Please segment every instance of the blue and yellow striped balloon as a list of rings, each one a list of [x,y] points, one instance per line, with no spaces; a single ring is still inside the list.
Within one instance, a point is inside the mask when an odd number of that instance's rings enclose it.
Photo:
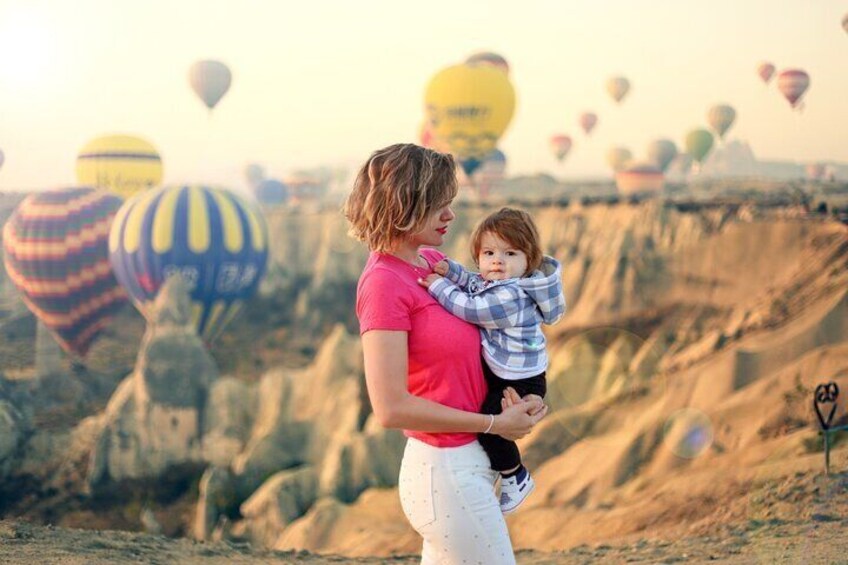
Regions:
[[[245,200],[226,190],[199,186],[179,186],[156,189],[141,193],[124,203],[117,215],[110,233],[109,243],[110,257],[115,274],[140,311],[147,317],[151,314],[150,306],[167,277],[180,274],[191,289],[192,313],[194,325],[199,335],[209,344],[235,315],[246,300],[255,293],[266,268],[268,256],[268,241],[267,226],[261,213]]]

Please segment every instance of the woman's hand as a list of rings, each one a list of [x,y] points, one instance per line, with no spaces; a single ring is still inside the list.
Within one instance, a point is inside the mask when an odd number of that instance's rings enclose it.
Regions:
[[[535,394],[529,394],[523,397],[519,397],[518,393],[511,387],[507,387],[504,391],[504,398],[501,399],[502,410],[504,410],[508,407],[522,401],[537,401],[539,404],[539,408],[534,411],[530,412],[531,416],[535,415],[545,407],[542,397]]]
[[[528,400],[521,399],[513,389],[507,388],[502,402],[503,410],[501,414],[496,415],[491,432],[513,441],[520,439],[529,433],[535,424],[546,415],[548,408],[537,396]]]

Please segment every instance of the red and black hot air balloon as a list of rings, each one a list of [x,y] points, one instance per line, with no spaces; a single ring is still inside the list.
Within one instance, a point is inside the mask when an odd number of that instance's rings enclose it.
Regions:
[[[54,335],[60,345],[69,353],[83,358],[99,332],[108,324],[113,314],[127,301],[126,294],[115,278],[109,259],[108,238],[113,220],[123,201],[118,195],[88,187],[53,190],[32,194],[22,201],[5,224],[3,231],[4,263],[9,277],[22,294],[25,303],[33,313]]]

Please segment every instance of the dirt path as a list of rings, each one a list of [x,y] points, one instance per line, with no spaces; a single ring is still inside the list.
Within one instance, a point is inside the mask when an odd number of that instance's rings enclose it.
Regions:
[[[229,564],[298,564],[311,565],[341,563],[358,564],[418,564],[418,556],[359,558],[317,555],[304,552],[280,552],[254,550],[248,544],[204,543],[128,532],[81,530],[36,526],[21,522],[0,521],[0,562],[11,565],[50,564],[76,565],[141,563],[159,565],[180,563]],[[627,545],[580,546],[564,552],[546,554],[524,551],[518,552],[518,564],[526,565],[613,563],[721,563],[741,564],[790,563],[848,564],[848,542],[844,534],[848,518],[825,515],[810,521],[791,522],[780,520],[727,529],[720,537],[686,537],[674,541],[639,540]]]
[[[730,515],[743,516],[729,523],[715,522],[700,525],[700,532],[682,524],[675,530],[685,533],[676,535],[667,530],[650,539],[629,538],[599,544],[578,546],[562,552],[548,553],[519,550],[517,562],[522,565],[621,563],[719,563],[740,564],[805,563],[829,565],[848,564],[848,473],[835,473],[826,478],[819,472],[800,472],[761,482],[747,495],[736,493],[716,505],[731,510]],[[189,564],[298,564],[311,565],[340,563],[357,564],[418,564],[418,555],[355,558],[290,551],[271,551],[254,548],[249,543],[205,542],[130,532],[103,530],[80,530],[36,525],[22,521],[0,520],[0,563],[17,565],[48,564],[76,565],[141,563],[154,565]],[[733,514],[733,504],[747,505],[747,512]],[[726,514],[717,511],[713,515],[718,521]]]

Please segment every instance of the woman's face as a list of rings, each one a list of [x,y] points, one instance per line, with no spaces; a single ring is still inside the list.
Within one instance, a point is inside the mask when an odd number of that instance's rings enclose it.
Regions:
[[[450,202],[431,213],[421,230],[411,236],[412,243],[417,246],[430,246],[437,247],[443,245],[448,226],[456,217],[451,208]]]

